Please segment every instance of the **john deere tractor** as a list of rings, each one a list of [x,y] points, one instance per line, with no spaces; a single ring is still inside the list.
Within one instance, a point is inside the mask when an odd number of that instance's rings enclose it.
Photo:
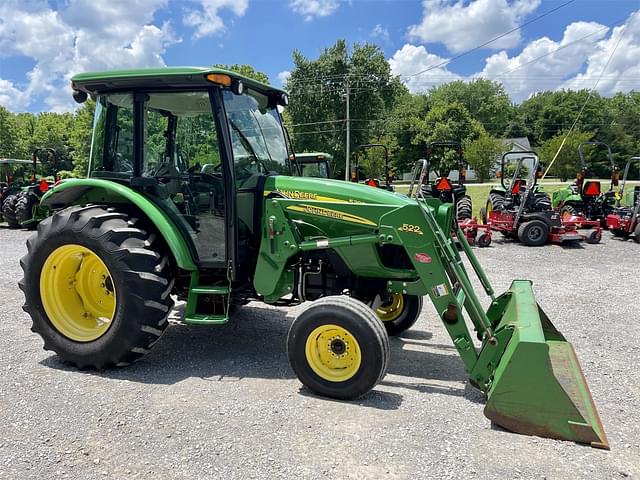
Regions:
[[[327,153],[317,152],[310,152],[306,153],[295,153],[295,161],[299,170],[299,175],[305,177],[328,178],[333,178],[332,168],[333,156]]]
[[[170,68],[79,74],[72,79],[75,100],[83,102],[89,95],[97,101],[88,178],[64,180],[43,195],[42,201],[52,212],[27,243],[28,252],[21,262],[25,277],[19,283],[34,330],[61,359],[84,369],[126,366],[150,351],[168,326],[167,319],[175,298],[187,300],[183,323],[212,326],[229,322],[231,310],[252,300],[288,307],[308,300],[308,307],[292,322],[286,343],[291,367],[307,389],[330,398],[352,399],[367,393],[384,377],[390,360],[389,336],[410,327],[421,312],[423,296],[430,299],[463,362],[472,384],[487,394],[486,417],[511,431],[589,443],[595,447],[608,448],[607,439],[573,349],[535,302],[531,281],[517,280],[502,295],[496,295],[469,246],[458,230],[463,249],[491,302],[484,310],[451,237],[455,227],[453,206],[434,198],[415,198],[351,182],[290,176],[288,149],[278,108],[287,104],[287,93],[221,68]]]

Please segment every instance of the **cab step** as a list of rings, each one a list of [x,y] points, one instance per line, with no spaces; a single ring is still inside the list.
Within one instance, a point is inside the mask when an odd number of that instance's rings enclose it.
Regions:
[[[184,317],[184,324],[195,325],[216,325],[228,323],[229,317],[225,315],[218,315],[196,314],[192,314]]]

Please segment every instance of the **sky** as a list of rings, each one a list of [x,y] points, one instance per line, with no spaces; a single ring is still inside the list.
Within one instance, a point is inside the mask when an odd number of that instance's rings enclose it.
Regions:
[[[16,112],[69,111],[75,108],[69,87],[71,75],[84,71],[140,67],[225,64],[249,64],[268,75],[273,85],[282,86],[292,68],[292,52],[296,49],[312,60],[341,37],[350,43],[371,42],[381,46],[393,70],[412,92],[423,92],[444,82],[482,77],[502,82],[515,103],[541,90],[595,88],[605,96],[619,91],[640,90],[640,0],[211,0],[0,0],[0,105]]]

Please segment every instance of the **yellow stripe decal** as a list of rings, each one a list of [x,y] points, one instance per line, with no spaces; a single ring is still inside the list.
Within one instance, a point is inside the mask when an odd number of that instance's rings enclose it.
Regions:
[[[296,190],[282,190],[278,189],[274,191],[270,191],[264,190],[264,196],[266,197],[273,192],[278,193],[290,199],[295,199],[310,200],[327,202],[334,203],[360,203],[362,202],[351,200],[343,199],[339,199],[331,197],[322,196],[312,192],[307,192]]]
[[[311,205],[302,204],[300,205],[292,205],[287,207],[288,210],[304,213],[311,215],[327,217],[354,223],[371,226],[377,226],[377,224],[365,218],[339,211]]]

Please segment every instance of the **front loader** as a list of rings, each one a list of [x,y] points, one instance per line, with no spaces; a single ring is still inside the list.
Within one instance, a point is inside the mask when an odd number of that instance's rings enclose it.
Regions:
[[[278,108],[287,104],[287,93],[221,68],[170,68],[87,73],[72,78],[75,100],[82,102],[90,95],[97,102],[88,178],[64,180],[43,196],[42,203],[52,210],[27,243],[28,254],[20,261],[25,275],[19,284],[25,295],[25,308],[46,349],[55,351],[61,359],[82,368],[125,366],[147,354],[165,330],[174,295],[187,301],[183,322],[197,326],[228,323],[231,311],[252,300],[288,307],[308,300],[308,307],[292,322],[286,342],[292,371],[310,391],[333,398],[352,399],[368,393],[384,376],[390,359],[388,336],[409,327],[420,313],[423,297],[430,299],[461,358],[471,383],[487,395],[485,415],[497,424],[515,432],[586,443],[608,449],[607,439],[573,349],[537,304],[530,280],[514,280],[507,292],[497,296],[455,221],[453,206],[434,198],[417,198],[343,181],[289,176],[290,158]],[[485,311],[451,236],[456,233],[465,256],[491,302]]]

